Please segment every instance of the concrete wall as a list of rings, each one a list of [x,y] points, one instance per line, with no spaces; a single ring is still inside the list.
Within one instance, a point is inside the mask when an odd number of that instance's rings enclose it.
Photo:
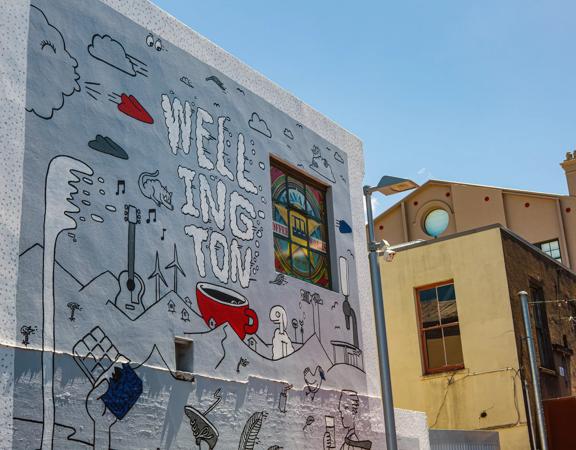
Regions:
[[[499,227],[488,230],[400,250],[393,261],[382,265],[385,310],[387,316],[395,319],[387,321],[395,405],[404,408],[425,411],[431,428],[472,430],[489,429],[499,431],[502,449],[524,450],[529,447],[514,330],[503,251]],[[457,371],[426,375],[422,363],[415,288],[448,280],[454,281],[465,369]],[[480,417],[483,410],[487,417]]]
[[[11,0],[2,3],[2,31],[12,38],[0,51],[2,100],[0,133],[3,137],[0,213],[0,312],[0,366],[0,437],[3,448],[255,448],[340,448],[346,439],[384,448],[372,319],[368,286],[361,190],[363,174],[362,148],[359,140],[144,0],[117,1]],[[274,268],[270,168],[272,155],[328,188],[331,290],[277,274]],[[424,415],[398,411],[401,448],[429,448]],[[177,370],[175,340],[188,344],[186,373]],[[354,345],[354,320],[346,321],[343,306],[346,300],[357,318],[358,346]],[[351,295],[340,293],[346,277]]]

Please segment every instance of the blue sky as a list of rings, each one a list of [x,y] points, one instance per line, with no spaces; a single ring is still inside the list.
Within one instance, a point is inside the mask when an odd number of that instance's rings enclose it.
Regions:
[[[374,183],[384,174],[408,177],[420,182],[434,178],[549,192],[566,193],[565,180],[559,165],[566,151],[576,148],[576,25],[576,3],[572,0],[518,0],[469,2],[458,0],[414,0],[398,1],[370,0],[355,2],[317,0],[277,2],[268,0],[153,0],[162,8],[361,138],[365,149],[367,182]],[[391,197],[379,201],[378,210],[400,199]]]

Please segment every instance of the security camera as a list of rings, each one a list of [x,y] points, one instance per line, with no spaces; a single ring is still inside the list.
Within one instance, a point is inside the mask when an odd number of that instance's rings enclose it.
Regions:
[[[394,250],[391,250],[391,246],[388,241],[384,240],[383,240],[378,243],[378,252],[377,252],[379,256],[383,256],[386,262],[392,262],[396,253]]]

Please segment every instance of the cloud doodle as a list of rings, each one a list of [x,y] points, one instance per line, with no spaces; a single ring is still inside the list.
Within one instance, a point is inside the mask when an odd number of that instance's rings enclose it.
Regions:
[[[92,42],[87,48],[90,55],[94,58],[130,76],[135,77],[139,74],[147,76],[147,70],[143,68],[145,64],[127,53],[123,45],[118,41],[107,35],[103,35],[95,34],[92,38]]]
[[[80,76],[77,71],[78,61],[67,51],[66,44],[62,35],[56,27],[50,23],[44,14],[39,8],[32,6],[30,12],[30,25],[28,69],[28,73],[35,73],[42,77],[42,82],[34,83],[29,83],[27,90],[27,103],[26,110],[46,120],[52,119],[54,112],[59,110],[63,107],[66,98],[81,90],[79,83]]]
[[[248,123],[249,127],[254,130],[260,133],[269,138],[271,138],[272,134],[266,122],[262,119],[260,117],[257,112],[253,112],[251,118]]]
[[[336,152],[334,154],[334,159],[338,162],[342,164],[344,164],[344,159],[340,153]]]
[[[291,130],[287,128],[285,128],[283,134],[288,138],[292,140],[294,139],[294,138],[293,134]]]

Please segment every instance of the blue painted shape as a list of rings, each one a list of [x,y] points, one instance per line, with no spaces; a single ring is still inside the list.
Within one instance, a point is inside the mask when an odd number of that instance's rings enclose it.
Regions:
[[[345,234],[350,234],[352,233],[352,229],[350,225],[344,220],[341,220],[337,222],[338,230],[339,228],[340,233]]]
[[[141,395],[143,390],[143,385],[142,381],[131,367],[127,364],[123,364],[122,368],[116,368],[112,378],[109,381],[109,388],[102,398],[107,408],[121,421],[137,401]]]

